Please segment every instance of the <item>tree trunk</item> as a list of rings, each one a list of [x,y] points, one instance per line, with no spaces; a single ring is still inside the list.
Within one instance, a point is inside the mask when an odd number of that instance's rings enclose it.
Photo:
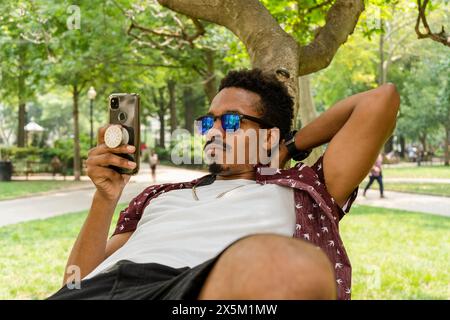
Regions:
[[[445,140],[444,147],[444,164],[445,166],[449,166],[450,158],[449,154],[450,144],[450,127],[447,127],[446,130]]]
[[[160,132],[159,145],[161,148],[165,148],[165,115],[166,109],[164,101],[164,88],[160,88],[158,89],[159,93],[159,102],[158,100],[159,105],[159,109],[158,113],[160,124]]]
[[[384,39],[385,35],[383,31],[381,31],[379,37],[379,53],[378,80],[378,84],[379,86],[385,83],[386,80],[385,75],[385,66],[384,45]],[[380,19],[380,24],[383,29],[383,19]]]
[[[286,85],[295,102],[295,120],[298,109],[298,76],[309,74],[327,67],[331,62],[339,47],[346,42],[348,35],[352,33],[358,20],[359,16],[364,9],[364,0],[336,0],[327,13],[325,25],[318,29],[312,42],[303,46],[299,45],[293,37],[284,31],[275,19],[259,0],[237,0],[215,1],[193,0],[157,0],[160,4],[172,10],[191,17],[208,21],[224,26],[235,34],[244,44],[251,59],[252,67],[261,69],[270,73],[275,73],[282,68],[288,71],[288,77],[283,76],[279,77]]]
[[[206,49],[204,52],[206,63],[207,70],[204,82],[204,91],[208,99],[209,103],[211,103],[217,92],[216,83],[215,69],[214,58],[214,53],[212,50]]]
[[[423,152],[426,153],[427,149],[427,134],[425,133],[421,135],[419,135],[419,139],[421,143]]]
[[[172,133],[176,129],[178,125],[177,120],[176,108],[175,87],[175,81],[171,80],[170,80],[168,81],[167,82],[167,86],[169,94],[169,98],[168,107],[170,111],[170,124],[171,128],[170,129]]]
[[[191,87],[188,86],[183,88],[183,101],[184,113],[185,129],[187,129],[192,135],[194,132],[194,130],[193,126],[194,122],[194,102],[193,91]]]
[[[400,141],[400,155],[401,159],[404,159],[405,157],[405,139],[404,135],[400,135],[399,139]]]
[[[310,81],[310,76],[306,75],[298,78],[299,88],[299,116],[296,120],[301,120],[301,124],[297,122],[296,127],[300,128],[305,126],[312,121],[317,118],[317,114],[314,103],[313,98],[311,94]],[[314,149],[308,158],[304,162],[309,165],[314,164],[317,160],[323,153],[322,146]]]
[[[384,146],[384,153],[389,153],[393,151],[393,143],[394,137],[392,136],[390,136],[386,142]]]
[[[18,116],[19,114],[18,123],[18,129],[17,146],[20,147],[25,147],[26,140],[25,135],[25,130],[24,128],[26,124],[26,106],[25,102],[19,102],[19,109]]]
[[[378,74],[378,78],[377,80],[379,87],[387,82],[387,74],[388,62],[385,57],[385,35],[384,31],[382,31],[379,36],[379,59]],[[391,152],[393,149],[393,135],[391,135],[387,140],[384,146],[384,151],[386,154]],[[384,23],[383,19],[380,19],[380,24],[382,29],[383,29]]]
[[[18,122],[17,147],[25,147],[25,130],[24,128],[26,124],[26,103],[25,99],[26,95],[25,92],[26,88],[25,83],[25,73],[26,47],[22,44],[19,53],[19,65],[18,88]]]
[[[73,165],[74,177],[75,181],[80,181],[80,177],[81,173],[80,171],[81,167],[80,148],[79,131],[79,108],[78,104],[79,100],[79,94],[78,87],[75,83],[73,86],[73,109],[74,131],[74,160]]]

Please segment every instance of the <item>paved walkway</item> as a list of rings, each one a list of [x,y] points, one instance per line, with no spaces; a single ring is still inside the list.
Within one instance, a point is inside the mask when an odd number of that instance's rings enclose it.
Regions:
[[[365,198],[362,196],[364,190],[360,189],[355,203],[357,204],[404,210],[439,215],[450,217],[450,197],[444,197],[397,192],[391,191],[385,191],[386,198],[379,198],[379,190],[368,190]]]
[[[67,213],[81,211],[89,209],[95,189],[93,186],[77,190],[58,191],[54,193],[44,195],[11,200],[0,201],[0,227],[21,222],[39,219],[43,219]],[[365,199],[362,195],[362,189],[355,203],[366,205],[407,210],[446,216],[450,216],[450,197],[442,197],[403,193],[390,191],[386,191],[387,199],[379,199],[377,190],[369,190]],[[157,172],[157,183],[162,183],[182,181],[188,181],[206,174],[205,172],[165,166],[159,166]],[[147,186],[152,184],[149,166],[143,165],[138,175],[133,177],[130,182],[125,188],[119,203],[127,203]]]
[[[95,189],[93,183],[92,186],[87,188],[85,187],[79,190],[59,191],[49,194],[31,197],[21,198],[10,200],[0,201],[0,227],[6,225],[32,220],[43,219],[67,213],[81,211],[89,209]],[[151,179],[150,169],[144,165],[137,176],[133,176],[129,183],[125,188],[118,203],[127,203],[139,193],[148,186],[152,184]],[[189,181],[205,174],[202,172],[164,166],[159,166],[157,172],[157,183],[163,183],[181,181]]]

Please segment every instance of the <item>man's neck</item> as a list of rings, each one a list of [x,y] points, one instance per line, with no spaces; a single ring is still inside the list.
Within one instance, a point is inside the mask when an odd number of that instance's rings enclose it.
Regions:
[[[226,180],[241,179],[254,180],[256,179],[255,170],[253,169],[246,169],[246,170],[230,172],[231,171],[226,172],[222,172],[218,174],[217,175],[217,180]]]

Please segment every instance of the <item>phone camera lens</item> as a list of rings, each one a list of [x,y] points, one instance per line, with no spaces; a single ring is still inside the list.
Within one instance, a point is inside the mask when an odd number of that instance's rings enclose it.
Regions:
[[[110,104],[112,109],[118,109],[119,107],[119,99],[117,97],[113,97],[115,98],[112,98]]]
[[[123,123],[124,122],[126,121],[127,117],[125,113],[124,112],[120,112],[118,115],[118,120]]]

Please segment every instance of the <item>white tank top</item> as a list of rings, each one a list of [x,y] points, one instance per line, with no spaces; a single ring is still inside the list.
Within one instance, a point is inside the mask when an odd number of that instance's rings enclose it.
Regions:
[[[296,220],[293,193],[292,188],[271,184],[261,185],[252,180],[240,179],[233,180],[217,180],[211,185],[197,187],[196,191],[200,201],[195,201],[191,189],[174,190],[163,194],[152,200],[143,213],[136,230],[125,244],[103,262],[90,274],[85,278],[90,278],[110,267],[120,260],[130,260],[137,263],[148,263],[153,262],[176,268],[187,267],[193,267],[207,260],[212,258],[234,241],[244,236],[259,233],[273,233],[291,237],[294,233]],[[220,198],[216,198],[221,192],[227,192]]]

